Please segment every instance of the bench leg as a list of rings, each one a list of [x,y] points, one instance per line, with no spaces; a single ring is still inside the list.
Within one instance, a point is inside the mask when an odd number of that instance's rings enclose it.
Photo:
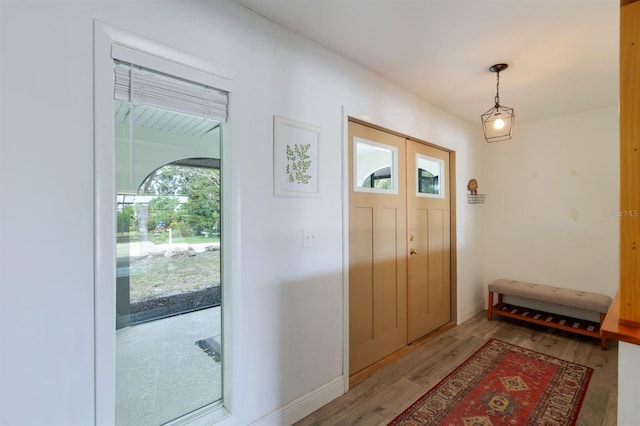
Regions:
[[[607,350],[607,338],[601,333],[601,346],[602,350]],[[600,313],[600,325],[601,327],[605,318],[606,314],[602,313]]]
[[[493,304],[493,292],[491,291],[489,291],[488,298],[488,320],[490,321],[492,320]]]

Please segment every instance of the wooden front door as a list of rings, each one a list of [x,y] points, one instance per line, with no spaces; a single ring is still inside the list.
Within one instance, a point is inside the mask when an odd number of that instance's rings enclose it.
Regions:
[[[451,284],[449,164],[449,153],[402,137],[349,121],[349,281],[350,375],[355,373],[391,354],[432,331],[451,321]]]
[[[355,373],[407,345],[406,197],[405,168],[405,139],[400,137],[358,124],[349,122],[349,159],[350,163],[349,184],[349,254],[350,264],[349,275],[350,373]],[[358,162],[354,161],[354,157],[359,157]]]
[[[450,219],[449,170],[449,153],[445,151],[407,139],[407,220],[409,252],[408,265],[409,335],[409,343],[414,341],[445,324],[451,320]]]

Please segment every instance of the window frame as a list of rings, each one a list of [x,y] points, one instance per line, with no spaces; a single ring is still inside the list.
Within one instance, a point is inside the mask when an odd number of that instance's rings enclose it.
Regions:
[[[387,195],[399,195],[399,169],[398,148],[394,146],[359,137],[354,137],[353,140],[354,149],[353,162],[353,192],[363,192]],[[390,179],[392,187],[387,189],[361,186],[369,177],[382,168],[375,170],[360,181],[358,181],[358,159],[357,150],[358,144],[368,145],[368,146],[379,149],[389,151],[392,157],[390,166]]]
[[[415,173],[416,191],[415,195],[418,197],[433,198],[444,199],[446,196],[446,185],[445,178],[446,174],[445,165],[445,161],[441,159],[421,154],[416,154],[415,161],[415,168],[413,173]],[[420,174],[420,170],[428,171],[419,167],[419,161],[420,159],[439,164],[439,172],[438,179],[439,193],[428,193],[420,192],[420,182],[421,178]]]
[[[113,65],[115,59],[138,64],[162,73],[218,88],[231,94],[234,71],[224,66],[142,37],[98,20],[94,20],[94,178],[94,354],[95,425],[113,425],[115,421],[115,263],[115,213],[114,154],[113,98],[114,90]],[[222,323],[224,340],[223,357],[230,360],[233,348],[230,321],[231,315],[230,282],[233,254],[229,242],[240,230],[231,227],[229,221],[223,221],[223,233],[228,236],[221,244],[225,254],[223,262],[222,290],[225,307],[222,311]],[[200,424],[211,424],[228,416],[231,411],[231,395],[230,362],[223,365],[223,404],[209,406],[180,418],[171,423],[193,422]],[[228,183],[222,187],[223,208],[222,217],[232,217],[229,186],[230,170],[230,144],[227,124],[222,127],[221,162],[222,181]],[[232,248],[237,252],[241,248],[236,244]]]

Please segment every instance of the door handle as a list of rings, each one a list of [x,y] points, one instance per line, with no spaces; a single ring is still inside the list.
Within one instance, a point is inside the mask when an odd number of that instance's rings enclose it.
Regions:
[[[418,254],[418,253],[417,249],[413,248],[410,248],[410,255],[414,255]]]

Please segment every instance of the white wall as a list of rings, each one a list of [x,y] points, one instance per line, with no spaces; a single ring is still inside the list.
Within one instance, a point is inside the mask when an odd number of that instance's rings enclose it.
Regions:
[[[313,44],[295,36],[229,1],[44,2],[0,2],[1,66],[0,242],[1,254],[0,342],[1,346],[0,423],[11,425],[85,425],[94,423],[93,212],[92,30],[94,18],[224,65],[235,71],[231,101],[232,218],[233,235],[232,308],[233,331],[232,410],[235,424],[277,423],[283,407],[341,376],[343,335],[342,296],[342,107],[354,115],[389,128],[457,151],[458,207],[458,304],[460,321],[483,307],[480,210],[466,204],[464,187],[471,177],[482,179],[479,160],[484,144],[478,128],[461,122],[383,80]],[[274,198],[272,184],[272,121],[275,114],[323,127],[320,158],[322,199]],[[302,249],[302,228],[312,228],[320,240],[317,248]]]
[[[619,229],[617,215],[619,200],[619,145],[617,108],[613,107],[519,125],[511,142],[490,144],[485,152],[486,180],[483,191],[488,194],[485,206],[485,281],[503,278],[548,284],[603,293],[612,297],[616,294],[618,286],[618,257]]]

